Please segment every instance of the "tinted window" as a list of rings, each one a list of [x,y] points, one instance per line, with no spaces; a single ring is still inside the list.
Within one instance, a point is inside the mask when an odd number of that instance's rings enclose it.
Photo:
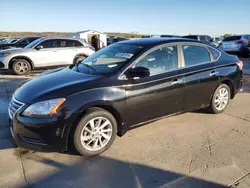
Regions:
[[[21,44],[22,45],[26,45],[34,41],[40,37],[32,37],[30,38],[24,38],[20,40],[16,43],[17,45]]]
[[[240,40],[241,38],[241,36],[230,36],[232,37],[227,37],[222,40],[224,41],[231,41]]]
[[[33,37],[31,38],[27,38],[28,42],[30,43],[34,41],[40,37]]]
[[[205,47],[192,45],[185,45],[184,47],[183,45],[183,50],[185,62],[185,66],[190,66],[197,65],[202,63],[211,61],[209,52],[208,51]]]
[[[67,40],[67,46],[70,47],[77,47],[82,46],[84,45],[80,42],[76,40]]]
[[[219,57],[220,55],[220,52],[217,50],[213,48],[209,48],[211,53],[212,53],[212,55],[216,61]]]
[[[248,40],[249,38],[249,36],[244,36],[244,38]]]
[[[206,41],[206,37],[204,36],[200,36],[200,41]]]
[[[174,70],[178,68],[178,58],[177,47],[175,46],[169,46],[171,47],[166,47],[158,49],[152,52],[140,60],[136,65],[136,67],[139,67],[140,66],[148,68],[150,71],[150,75],[152,75]]]
[[[185,36],[182,38],[186,38],[193,39],[197,40],[199,38],[196,36],[191,35],[189,36]]]
[[[212,40],[213,39],[209,36],[206,36],[206,40],[207,42],[211,42]]]
[[[58,40],[54,39],[50,39],[52,40],[47,40],[40,43],[39,45],[43,46],[43,48],[54,48],[58,47]]]
[[[59,42],[60,40],[59,45],[59,47],[74,47],[83,46],[83,44],[78,41],[74,40],[60,39]]]
[[[25,44],[23,45],[29,44],[29,41],[27,39],[23,39],[19,41],[18,44]]]
[[[67,40],[59,40],[59,47],[67,47]]]

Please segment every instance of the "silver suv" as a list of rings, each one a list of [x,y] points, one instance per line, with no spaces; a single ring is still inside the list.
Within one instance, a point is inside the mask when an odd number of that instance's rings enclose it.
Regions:
[[[228,53],[236,53],[244,57],[247,57],[249,54],[249,49],[247,48],[248,44],[248,36],[250,35],[234,35],[236,36],[232,36],[224,38],[218,47]]]
[[[41,67],[56,66],[63,66],[75,63],[91,55],[95,51],[93,47],[87,43],[80,39],[76,39],[63,37],[43,37],[34,41],[21,50],[20,48],[14,49],[0,50],[0,69],[10,69],[15,73],[13,74],[21,75],[29,73],[29,71],[35,68]]]

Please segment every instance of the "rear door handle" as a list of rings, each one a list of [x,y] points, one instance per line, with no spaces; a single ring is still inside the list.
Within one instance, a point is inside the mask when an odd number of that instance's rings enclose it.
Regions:
[[[212,71],[210,74],[210,76],[215,76],[219,74],[220,73],[216,71]]]
[[[171,84],[171,85],[175,85],[183,83],[185,81],[182,79],[174,79]]]

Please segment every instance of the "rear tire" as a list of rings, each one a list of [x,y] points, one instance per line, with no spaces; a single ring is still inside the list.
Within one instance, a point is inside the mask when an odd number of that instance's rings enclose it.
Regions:
[[[112,114],[111,114],[107,111],[101,108],[90,108],[84,115],[80,121],[79,122],[75,130],[73,139],[75,148],[81,155],[88,156],[98,155],[106,150],[111,146],[115,139],[117,132],[117,123],[115,119]]]
[[[11,67],[13,72],[14,72],[15,75],[25,75],[29,74],[31,70],[31,66],[29,62],[27,60],[23,59],[18,59],[16,60],[15,60]]]
[[[229,86],[225,84],[220,84],[215,91],[213,95],[213,97],[210,104],[209,109],[208,107],[209,112],[216,114],[223,113],[221,112],[225,111],[230,101],[231,92]]]

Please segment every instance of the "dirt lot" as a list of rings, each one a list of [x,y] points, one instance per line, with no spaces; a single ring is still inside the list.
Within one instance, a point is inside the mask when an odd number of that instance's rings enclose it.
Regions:
[[[250,188],[250,112],[249,108],[250,104],[250,75],[244,75],[244,89],[230,104],[226,112],[222,114],[218,115],[207,114],[203,112],[196,112],[188,113],[164,119],[130,131],[125,136],[117,138],[113,146],[106,152],[99,156],[90,158],[83,157],[71,154],[53,153],[44,153],[20,149],[15,147],[13,143],[9,132],[7,110],[8,103],[12,94],[28,77],[19,77],[8,75],[8,71],[1,74],[0,81],[0,187],[104,187],[179,187],[199,188],[202,187],[224,187],[228,186]]]

